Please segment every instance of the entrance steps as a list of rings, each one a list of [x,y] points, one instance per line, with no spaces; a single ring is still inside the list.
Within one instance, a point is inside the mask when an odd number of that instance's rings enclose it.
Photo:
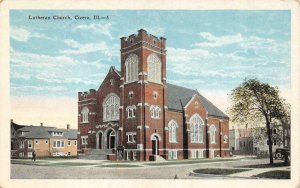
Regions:
[[[154,161],[159,162],[165,162],[167,160],[161,156],[157,155],[156,155],[155,159],[157,159]]]
[[[79,159],[96,160],[107,160],[107,155],[109,154],[113,154],[112,149],[90,149],[89,152],[84,153],[79,155],[78,157]]]

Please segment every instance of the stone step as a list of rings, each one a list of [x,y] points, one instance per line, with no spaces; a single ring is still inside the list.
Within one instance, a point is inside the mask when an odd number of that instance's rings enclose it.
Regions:
[[[107,155],[112,153],[112,150],[110,149],[89,149],[91,150],[87,153],[86,153],[79,155],[79,159],[83,159],[96,160],[107,160]]]

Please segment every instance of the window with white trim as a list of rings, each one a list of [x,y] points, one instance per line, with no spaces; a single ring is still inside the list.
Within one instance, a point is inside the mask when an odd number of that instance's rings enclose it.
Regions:
[[[62,140],[54,140],[53,143],[53,148],[64,148],[64,141]]]
[[[133,96],[133,91],[130,91],[128,94],[129,98],[132,98]]]
[[[131,54],[126,58],[125,62],[126,74],[126,82],[130,82],[137,81],[138,79],[138,61],[139,63],[138,56],[135,54]]]
[[[177,131],[178,125],[176,121],[172,120],[168,123],[169,135],[169,142],[172,143],[176,143],[177,141]]]
[[[27,152],[27,157],[32,157],[32,152]]]
[[[20,152],[19,155],[19,157],[24,157],[24,152]]]
[[[39,144],[39,141],[37,140],[35,140],[35,144]]]
[[[159,119],[160,117],[161,108],[159,106],[155,105],[152,105],[150,106],[151,118]]]
[[[24,141],[20,141],[19,144],[19,148],[24,148]]]
[[[115,94],[109,94],[106,98],[103,104],[103,117],[104,121],[110,121],[119,120],[119,111],[120,101],[119,97]]]
[[[77,141],[75,139],[74,143],[75,147],[77,145]]]
[[[127,117],[130,118],[134,118],[136,114],[136,106],[134,105],[130,106],[127,106],[126,110],[127,112]]]
[[[153,98],[156,99],[157,99],[158,95],[158,92],[157,91],[153,91]]]
[[[90,121],[88,120],[89,118],[88,119],[89,113],[89,109],[87,107],[83,107],[82,111],[81,109],[82,123],[87,123]]]
[[[192,159],[196,159],[197,157],[197,151],[195,150],[191,150],[190,153],[190,158]]]
[[[211,144],[215,144],[216,142],[215,138],[216,136],[215,132],[216,134],[216,129],[215,125],[211,125],[209,129],[210,137],[210,142]]]
[[[176,159],[177,159],[177,155],[178,151],[176,150],[169,150],[168,153],[168,158],[169,160]]]
[[[46,139],[45,144],[48,144],[48,140],[47,141]]]
[[[32,148],[32,140],[28,140],[28,148]]]
[[[190,121],[190,125],[191,131],[190,129],[191,141],[193,143],[203,143],[203,134],[204,122],[200,116],[199,114],[195,114],[191,117]]]
[[[154,54],[149,55],[147,59],[148,71],[148,80],[153,82],[160,83],[161,83],[161,62],[159,58],[158,58],[156,54],[152,53]]]
[[[136,151],[132,151],[133,160],[135,160],[133,161],[137,160],[137,155]]]
[[[226,135],[224,135],[224,143],[228,143],[228,136]]]
[[[88,145],[88,136],[81,136],[81,144],[84,145]]]
[[[135,143],[136,141],[136,132],[126,132],[127,140],[128,143]]]
[[[68,146],[71,146],[71,141],[68,141]]]

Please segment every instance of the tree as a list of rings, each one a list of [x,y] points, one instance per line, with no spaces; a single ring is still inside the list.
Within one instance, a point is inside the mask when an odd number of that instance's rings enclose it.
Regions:
[[[233,122],[237,122],[243,124],[255,121],[258,119],[262,119],[267,131],[268,144],[269,150],[270,164],[273,164],[272,139],[272,135],[271,126],[274,121],[285,116],[284,111],[284,101],[279,95],[279,90],[277,87],[273,87],[266,83],[262,83],[256,79],[250,79],[243,82],[243,83],[233,90],[230,96],[232,104],[229,110]]]

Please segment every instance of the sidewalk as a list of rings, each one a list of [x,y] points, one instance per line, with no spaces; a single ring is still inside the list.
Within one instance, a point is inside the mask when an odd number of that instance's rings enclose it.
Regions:
[[[236,173],[235,174],[227,175],[230,177],[251,177],[265,172],[277,170],[290,171],[290,166],[283,166],[285,167],[280,167],[264,168],[256,168],[248,171]]]

